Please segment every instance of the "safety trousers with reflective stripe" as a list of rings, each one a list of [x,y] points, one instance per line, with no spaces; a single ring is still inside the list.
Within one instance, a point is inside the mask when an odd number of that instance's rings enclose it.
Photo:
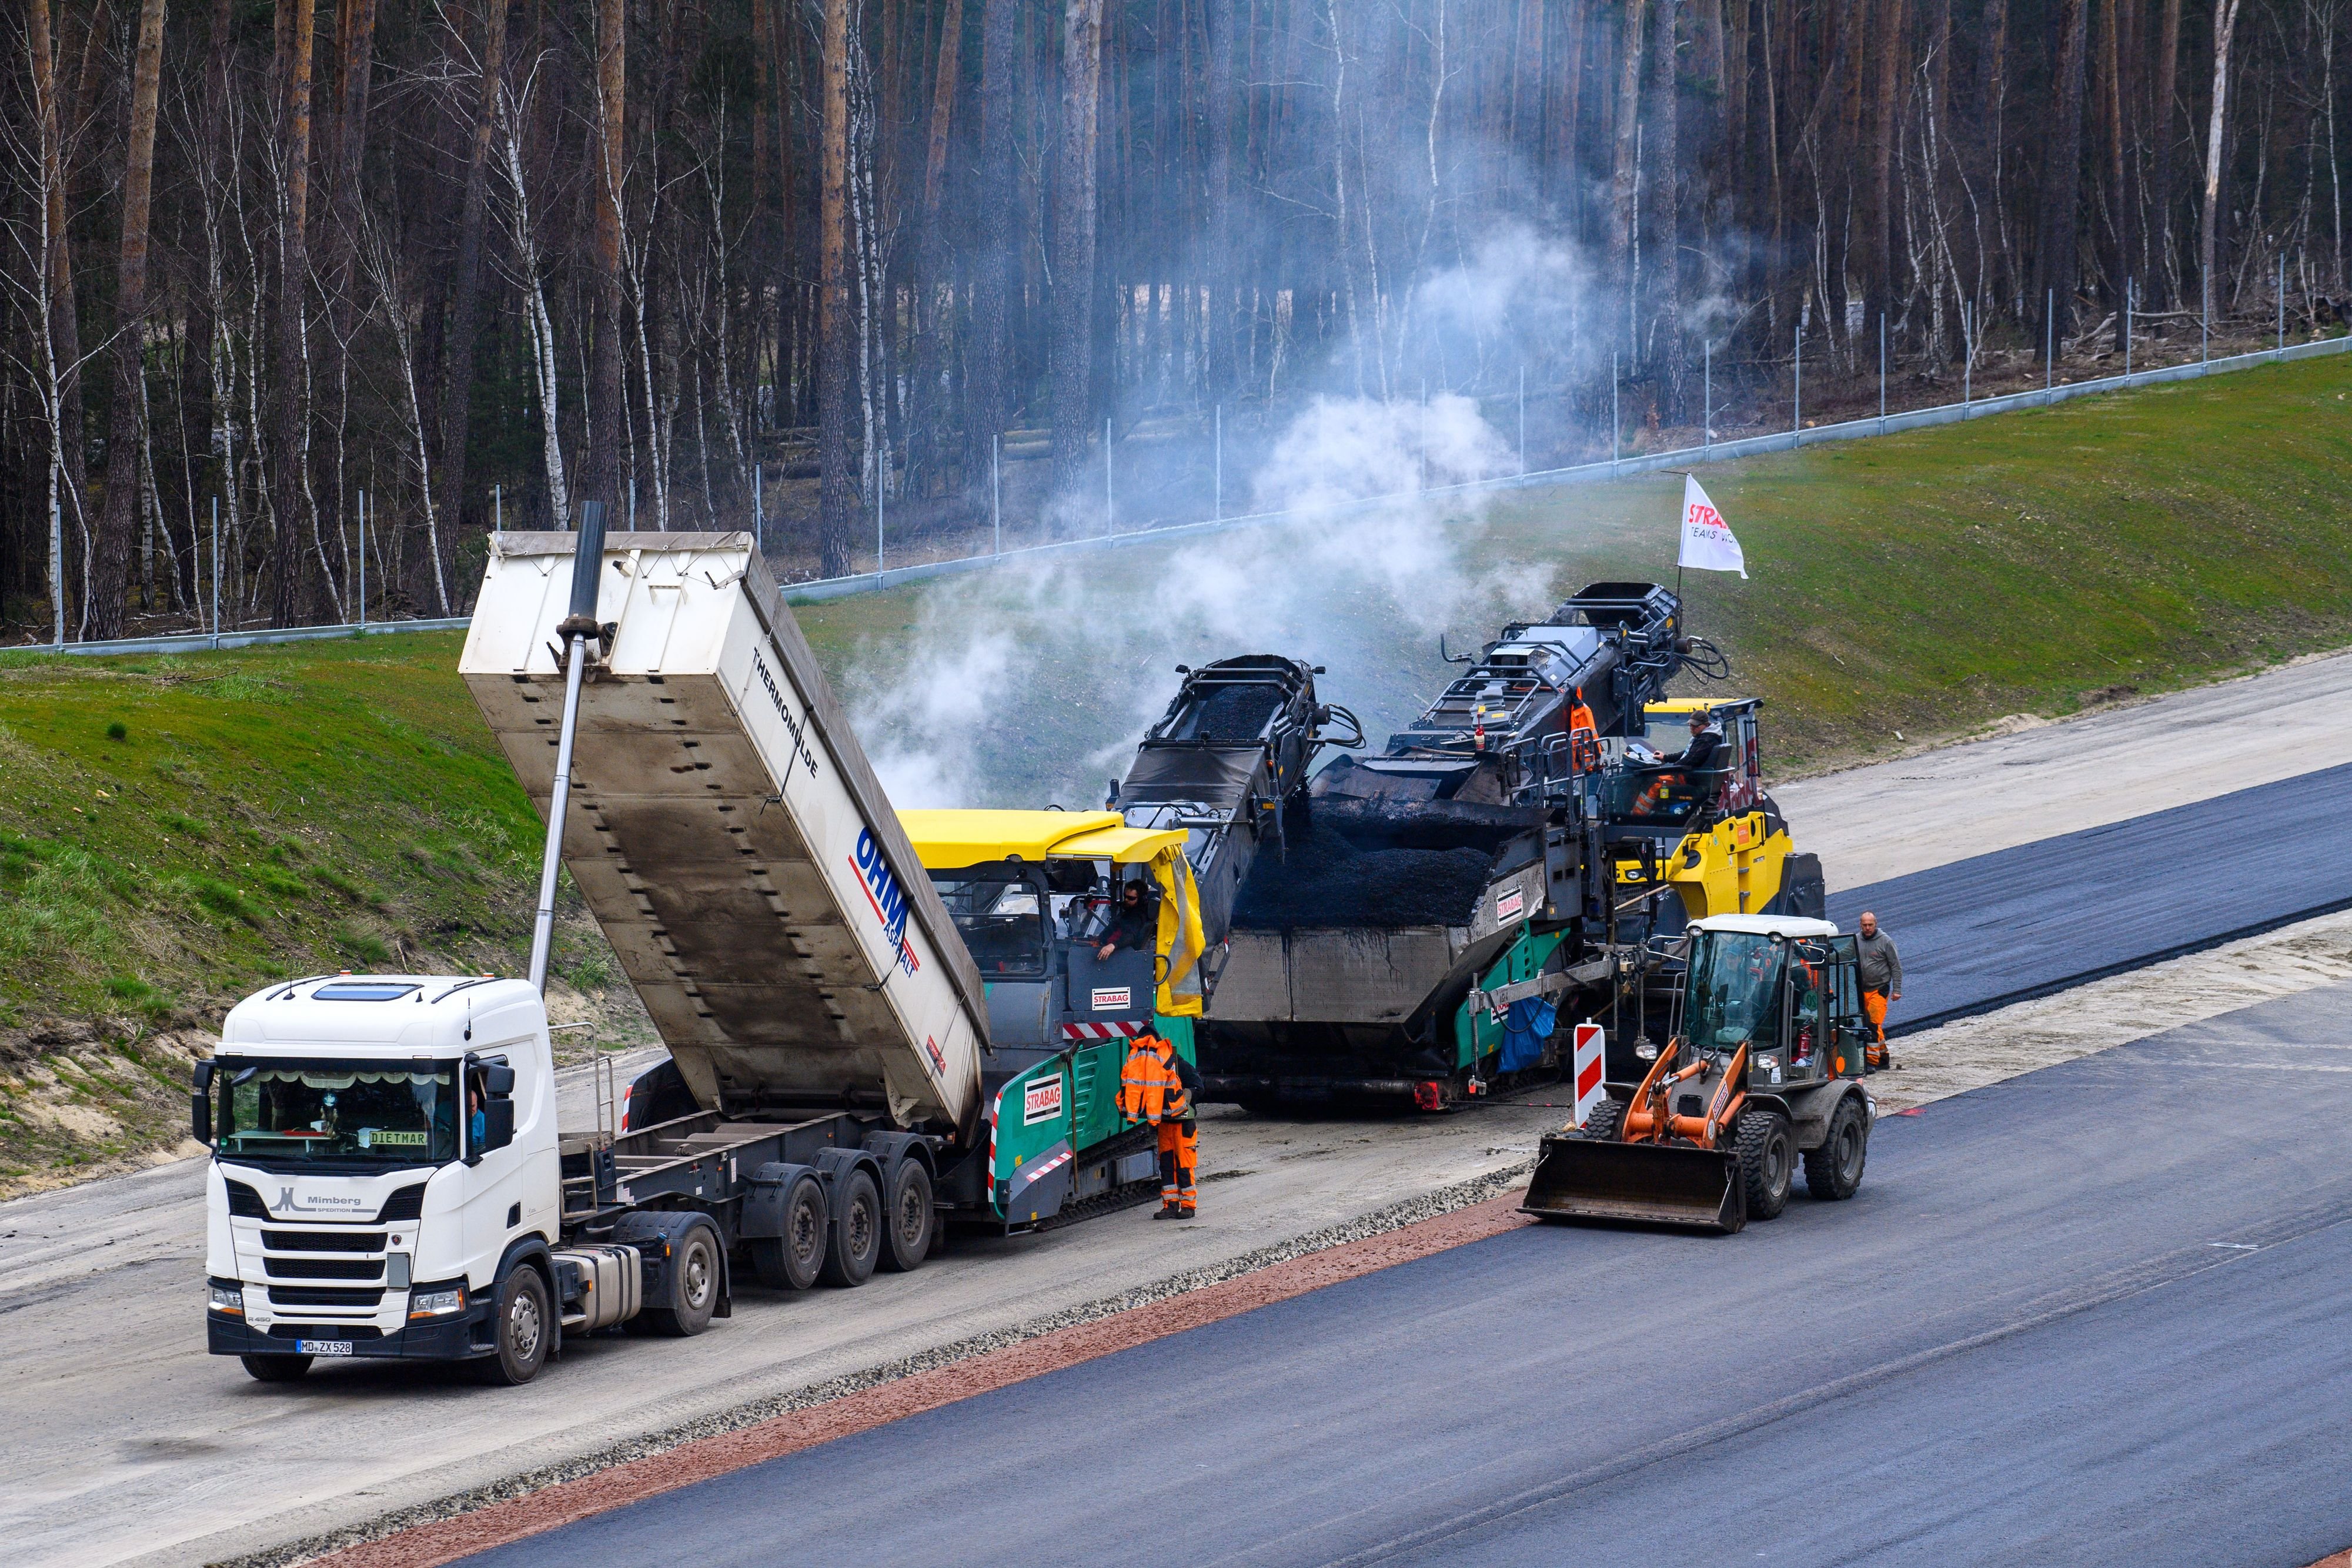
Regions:
[[[1162,1198],[1164,1207],[1192,1208],[1196,1203],[1195,1175],[1198,1142],[1197,1121],[1162,1121],[1158,1127],[1158,1148],[1162,1184]]]

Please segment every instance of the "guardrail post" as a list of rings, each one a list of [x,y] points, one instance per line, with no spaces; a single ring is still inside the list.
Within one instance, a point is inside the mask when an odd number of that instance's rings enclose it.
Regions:
[[[1001,467],[1001,433],[992,434],[992,517],[995,554],[1002,556]]]
[[[1887,387],[1887,369],[1888,349],[1887,322],[1885,313],[1882,310],[1880,327],[1879,406],[1877,434],[1885,434]]]
[[[1619,473],[1621,419],[1619,402],[1619,354],[1612,350],[1612,477],[1617,477]]]
[[[1961,307],[1964,355],[1964,393],[1962,408],[1963,423],[1969,418],[1969,405],[1972,400],[1972,378],[1974,342],[1972,302],[1964,300]]]
[[[2123,305],[2124,313],[2125,364],[2125,385],[2130,386],[2132,373],[2133,337],[2132,323],[2136,297],[2136,280],[2127,276]]]
[[[210,646],[216,651],[219,647],[220,631],[220,601],[221,569],[219,517],[220,497],[216,494],[212,499],[212,583],[210,625]]]
[[[1801,319],[1793,331],[1792,430],[1791,450],[1798,449],[1801,441]]]
[[[2283,357],[2284,347],[2284,256],[2282,248],[2278,259],[2278,280],[2276,293],[2277,324],[2277,351]]]
[[[2047,293],[2045,318],[2045,407],[2050,406],[2054,390],[2054,287]]]

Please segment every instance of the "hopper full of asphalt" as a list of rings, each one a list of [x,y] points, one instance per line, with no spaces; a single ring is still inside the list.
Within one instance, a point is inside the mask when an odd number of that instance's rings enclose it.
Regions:
[[[1475,848],[1429,849],[1361,846],[1317,816],[1303,826],[1295,821],[1286,840],[1261,851],[1237,900],[1234,925],[1238,929],[1466,926],[1488,878],[1494,856]]]

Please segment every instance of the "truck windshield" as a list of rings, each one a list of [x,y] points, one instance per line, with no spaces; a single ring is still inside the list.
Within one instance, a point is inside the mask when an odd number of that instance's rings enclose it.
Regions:
[[[355,1169],[446,1164],[458,1156],[455,1063],[389,1063],[302,1060],[222,1058],[216,1112],[216,1150],[223,1155],[276,1165],[287,1162]]]
[[[1684,1033],[1695,1047],[1728,1051],[1745,1040],[1763,1048],[1778,1043],[1778,984],[1786,958],[1786,944],[1775,937],[1762,934],[1708,931],[1699,933],[1691,957]]]
[[[936,886],[982,977],[1042,975],[1045,968],[1044,894],[1027,880],[935,880]]]

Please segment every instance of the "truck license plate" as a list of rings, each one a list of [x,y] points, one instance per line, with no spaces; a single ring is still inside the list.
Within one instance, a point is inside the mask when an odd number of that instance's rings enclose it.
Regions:
[[[298,1340],[299,1354],[318,1356],[348,1356],[353,1354],[353,1343],[350,1341],[319,1340]]]

